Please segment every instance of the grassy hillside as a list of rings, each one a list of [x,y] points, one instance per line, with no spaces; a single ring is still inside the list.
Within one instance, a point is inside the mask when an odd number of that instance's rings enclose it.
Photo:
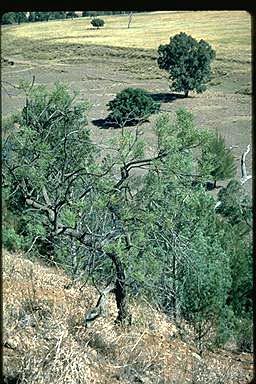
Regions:
[[[247,383],[252,375],[251,355],[244,353],[240,355],[221,350],[214,352],[207,352],[200,358],[192,341],[193,335],[188,327],[181,335],[173,323],[169,321],[165,315],[145,302],[132,302],[134,320],[131,327],[119,327],[114,324],[116,309],[113,298],[110,299],[108,317],[101,318],[89,328],[85,328],[83,320],[85,312],[96,303],[97,293],[93,287],[79,283],[70,286],[71,281],[58,266],[51,267],[27,259],[20,255],[4,252],[3,258],[4,340],[4,372],[7,384],[20,377],[21,383],[32,384],[72,384],[118,384],[145,383],[149,384],[220,383]]]
[[[54,47],[57,44],[62,47],[74,44],[85,45],[98,45],[128,48],[151,49],[157,49],[159,44],[163,44],[168,42],[170,36],[182,31],[192,35],[198,39],[206,39],[217,51],[217,59],[235,59],[244,62],[249,61],[251,56],[250,43],[250,16],[247,12],[237,11],[188,11],[184,12],[156,12],[141,14],[135,14],[132,19],[131,28],[127,30],[128,16],[104,16],[105,24],[104,28],[96,30],[90,25],[90,18],[82,18],[71,20],[23,24],[23,25],[6,29],[3,35],[3,46],[4,52],[7,48],[10,53],[17,53],[22,47],[22,43],[28,41],[33,45]]]

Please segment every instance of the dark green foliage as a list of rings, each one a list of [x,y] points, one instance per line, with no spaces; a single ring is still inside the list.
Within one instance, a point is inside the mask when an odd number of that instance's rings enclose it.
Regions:
[[[78,17],[78,16],[75,11],[70,11],[66,13],[66,18],[73,18],[71,19]]]
[[[145,90],[138,88],[126,88],[116,95],[115,99],[110,101],[108,104],[108,108],[111,112],[109,115],[109,119],[118,124],[118,126],[125,126],[137,121],[143,121],[147,119],[151,114],[158,112],[160,108],[160,104],[154,101],[151,97]]]
[[[64,11],[59,11],[57,12],[29,12],[28,21],[31,22],[42,21],[46,21],[56,19],[65,19],[66,17],[66,12]]]
[[[65,19],[66,17],[66,12],[64,11],[61,11],[57,12],[53,12],[53,18],[56,19]]]
[[[23,22],[27,22],[27,19],[26,12],[15,12],[15,19],[18,24],[22,23]]]
[[[30,12],[29,14],[28,21],[32,22],[41,21],[48,21],[50,18],[50,16],[52,12]]]
[[[51,17],[52,12],[38,12],[38,16],[37,16],[40,21],[48,21]]]
[[[206,83],[210,81],[211,77],[211,71],[210,64],[215,56],[215,52],[208,43],[203,40],[197,41],[191,36],[182,32],[170,38],[170,43],[165,45],[160,45],[158,49],[158,64],[160,68],[165,70],[170,74],[171,84],[171,89],[175,91],[182,92],[187,96],[189,91],[195,90],[198,93],[202,92],[206,90]]]
[[[34,22],[35,20],[35,12],[29,12],[28,21],[30,22]]]
[[[104,21],[103,19],[97,18],[93,18],[91,21],[92,26],[97,28],[98,29],[101,27],[103,27],[105,22]]]
[[[236,170],[236,166],[233,154],[229,148],[226,148],[225,142],[221,135],[213,135],[211,137],[203,148],[202,152],[201,167],[201,172],[204,168],[204,172],[208,167],[209,176],[213,178],[215,187],[217,181],[231,178],[235,176]]]
[[[61,175],[55,172],[58,167],[64,167],[63,160],[65,165],[66,172],[70,172],[83,164],[90,160],[90,142],[87,129],[85,129],[87,122],[85,113],[89,105],[85,103],[77,103],[73,106],[74,97],[69,94],[64,85],[57,85],[50,95],[45,87],[39,86],[30,91],[26,104],[20,114],[5,122],[5,140],[3,152],[3,157],[6,169],[11,170],[11,163],[15,170],[15,177],[10,179],[11,173],[5,172],[4,192],[6,199],[6,207],[9,212],[16,216],[16,226],[15,230],[19,235],[26,236],[31,241],[38,236],[42,240],[37,240],[36,245],[48,239],[46,228],[47,220],[40,218],[31,210],[26,210],[24,191],[22,191],[21,180],[23,180],[35,195],[40,191],[43,185],[47,185],[50,192],[60,199],[65,193],[65,183],[68,189],[69,179],[64,182],[62,194],[58,187],[61,182]],[[20,126],[18,131],[11,130],[11,124],[14,120],[19,122]],[[60,145],[64,134],[68,136],[64,147]],[[72,156],[72,164],[64,162],[67,156]],[[27,192],[32,197],[31,192]]]
[[[178,110],[171,120],[168,115],[160,115],[155,124],[155,138],[152,158],[144,155],[145,143],[134,130],[123,130],[108,143],[115,149],[108,152],[92,143],[86,125],[88,104],[76,102],[65,86],[58,84],[50,92],[43,86],[32,87],[26,86],[26,104],[20,113],[5,121],[3,149],[4,235],[5,246],[13,250],[21,246],[28,252],[32,248],[44,257],[51,256],[63,265],[66,271],[76,278],[83,273],[85,277],[102,284],[115,279],[119,292],[115,297],[120,309],[127,294],[145,296],[153,303],[157,303],[170,316],[179,321],[182,317],[193,325],[199,350],[203,350],[205,345],[223,344],[237,327],[238,341],[243,348],[248,348],[249,331],[244,335],[238,325],[240,320],[247,319],[249,330],[251,322],[252,253],[248,231],[241,236],[241,223],[233,213],[233,209],[241,203],[234,198],[237,189],[230,186],[218,196],[223,203],[223,212],[215,212],[216,201],[202,186],[215,168],[214,156],[206,157],[204,167],[198,154],[215,151],[210,133],[196,127],[192,114],[184,110]],[[134,90],[128,88],[128,99],[120,98],[124,106],[139,105],[138,94],[144,99],[145,93],[141,90],[135,90],[135,102],[131,96]],[[192,187],[190,175],[200,168],[202,183],[196,188]],[[132,119],[145,119],[145,112],[138,109]],[[18,122],[20,126],[15,130],[11,129],[14,122]],[[122,125],[131,117],[125,119],[118,122]],[[139,169],[140,175],[135,176],[133,172]],[[150,107],[146,113],[153,113]]]
[[[247,223],[247,224],[251,222],[252,218],[252,202],[248,195],[246,195],[244,189],[238,181],[234,179],[232,179],[227,186],[221,189],[218,195],[218,199],[221,203],[219,207],[217,208],[217,212],[224,216],[231,224]]]
[[[251,319],[245,318],[241,319],[236,319],[235,324],[235,329],[237,344],[237,348],[239,352],[243,352],[252,353],[253,351],[253,325]]]
[[[1,18],[1,24],[13,24],[19,21],[16,20],[20,18],[16,16],[18,15],[17,14],[23,13],[22,14],[25,12],[6,12],[8,13],[4,13]]]

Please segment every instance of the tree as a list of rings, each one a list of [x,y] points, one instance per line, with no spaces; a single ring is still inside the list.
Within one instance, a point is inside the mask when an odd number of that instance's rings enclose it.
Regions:
[[[182,32],[170,38],[170,43],[165,45],[160,45],[158,49],[158,64],[160,68],[165,70],[169,73],[171,81],[171,89],[180,92],[184,92],[187,98],[189,91],[195,90],[198,93],[202,92],[206,90],[206,84],[211,78],[211,71],[210,64],[215,56],[215,52],[207,42],[203,40],[197,41],[191,36],[183,32]]]
[[[66,13],[66,17],[69,18],[73,18],[71,19],[78,17],[75,11],[70,11]]]
[[[136,132],[123,132],[112,145],[118,149],[117,156],[102,156],[91,142],[86,127],[86,119],[84,115],[89,107],[83,104],[73,104],[73,99],[64,86],[58,85],[51,93],[43,87],[28,88],[26,104],[19,118],[20,130],[16,131],[11,130],[5,141],[3,150],[5,193],[9,202],[16,201],[26,216],[25,225],[22,230],[44,239],[73,239],[77,245],[81,244],[84,248],[87,259],[106,259],[111,266],[111,273],[116,282],[115,292],[118,311],[118,322],[130,321],[127,299],[127,285],[125,270],[129,268],[131,258],[137,259],[136,255],[142,247],[141,236],[145,237],[145,225],[150,225],[150,211],[143,213],[143,207],[140,207],[141,198],[136,179],[129,177],[134,169],[148,167],[151,171],[152,176],[159,171],[155,164],[170,153],[166,140],[159,140],[159,146],[151,157],[143,157],[144,145]],[[144,261],[138,268],[132,268],[131,276],[138,282],[143,274]],[[151,263],[157,265],[154,254]],[[103,161],[96,161],[96,153]],[[146,235],[145,246],[150,243]],[[133,248],[132,241],[139,246]],[[141,227],[138,231],[138,225],[141,221]],[[158,135],[164,134],[160,129]],[[180,155],[184,158],[181,150]]]
[[[226,147],[224,139],[219,135],[213,134],[204,147],[202,153],[201,165],[201,169],[208,168],[209,174],[214,180],[213,188],[216,188],[217,184],[217,180],[222,180],[234,177],[236,172],[236,166],[235,162],[234,157],[230,149]]]
[[[97,28],[98,29],[101,27],[103,27],[105,22],[103,22],[105,21],[99,18],[93,18],[91,21],[92,26]]]
[[[158,112],[160,108],[160,104],[154,101],[151,97],[145,90],[138,88],[126,88],[116,95],[115,99],[110,101],[108,104],[108,109],[111,111],[108,118],[114,122],[118,124],[118,126],[123,127],[127,124],[145,120],[153,113]]]
[[[35,20],[35,12],[29,12],[28,21],[30,22],[34,22]]]
[[[15,19],[18,24],[20,24],[22,22],[27,22],[27,19],[26,12],[15,12]]]
[[[53,16],[51,17],[54,19],[65,19],[66,17],[66,12],[64,11],[59,11],[57,12],[52,12]]]
[[[78,103],[63,85],[57,85],[50,91],[41,86],[24,86],[27,101],[21,112],[4,123],[3,162],[3,185],[5,205],[16,217],[14,230],[6,232],[12,223],[7,211],[8,225],[4,225],[3,242],[16,249],[25,238],[28,253],[39,240],[53,242],[52,255],[65,263],[75,277],[81,271],[99,284],[106,286],[109,281],[113,281],[118,313],[117,322],[130,323],[129,295],[144,294],[154,303],[158,303],[170,316],[183,317],[192,323],[199,336],[200,348],[206,335],[210,337],[208,330],[219,326],[227,309],[234,304],[233,295],[247,286],[251,271],[246,261],[242,269],[238,268],[238,254],[233,248],[233,228],[214,210],[215,200],[202,186],[196,189],[192,187],[190,178],[198,164],[198,151],[206,145],[211,135],[196,127],[191,113],[181,109],[170,119],[168,115],[160,115],[154,126],[155,137],[150,150],[145,156],[145,144],[138,133],[138,129],[119,131],[104,148],[91,141],[87,123],[88,103]],[[232,283],[233,275],[232,265],[235,272],[246,271],[246,279],[240,278],[239,288]],[[13,129],[13,122],[18,122],[18,128]],[[207,172],[201,176],[206,181],[208,176]]]
[[[49,21],[52,12],[40,12],[40,17],[41,21]]]
[[[7,12],[2,15],[1,22],[3,24],[12,24],[16,22],[16,17],[15,12]]]

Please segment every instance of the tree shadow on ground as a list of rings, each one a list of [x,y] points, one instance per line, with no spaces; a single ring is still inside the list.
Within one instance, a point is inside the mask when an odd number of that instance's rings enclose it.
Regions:
[[[115,128],[122,128],[115,122],[114,122],[108,118],[104,119],[100,119],[92,120],[92,124],[102,129]],[[126,127],[132,127],[137,125],[141,125],[143,123],[149,121],[147,120],[142,120],[144,121],[134,119],[128,122],[123,126]]]
[[[181,99],[185,98],[185,96],[184,94],[172,93],[152,93],[150,95],[153,100],[157,102],[166,103],[171,102],[177,99]]]

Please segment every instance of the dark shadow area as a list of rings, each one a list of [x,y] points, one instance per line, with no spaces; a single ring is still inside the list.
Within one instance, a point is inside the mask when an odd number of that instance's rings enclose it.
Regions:
[[[16,384],[20,383],[20,377],[18,374],[14,376],[5,376],[4,374],[3,379],[3,383],[6,384]]]
[[[119,126],[115,123],[111,121],[108,119],[96,119],[91,121],[93,125],[97,126],[98,127],[103,129],[107,129],[112,127],[113,128],[119,128]]]
[[[184,94],[170,93],[157,93],[155,94],[149,94],[152,98],[153,100],[157,102],[166,103],[171,102],[177,99],[181,99],[185,98],[185,96]],[[188,97],[189,99],[189,96]]]
[[[107,118],[105,119],[101,119],[91,120],[92,124],[102,129],[115,128],[121,128],[117,123],[112,121]],[[130,127],[138,125],[140,125],[145,122],[150,121],[146,119],[142,121],[140,120],[135,120],[135,119],[128,122],[123,126],[126,127]]]

